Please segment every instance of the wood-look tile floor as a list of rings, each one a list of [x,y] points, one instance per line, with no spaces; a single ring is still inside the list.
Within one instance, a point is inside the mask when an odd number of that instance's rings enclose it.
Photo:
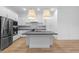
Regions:
[[[79,41],[77,40],[55,40],[54,43],[54,45],[50,47],[52,48],[28,48],[27,44],[26,46],[26,42],[25,38],[21,38],[17,40],[13,43],[13,44],[1,52],[4,53],[74,53],[72,52],[77,53],[79,53]]]

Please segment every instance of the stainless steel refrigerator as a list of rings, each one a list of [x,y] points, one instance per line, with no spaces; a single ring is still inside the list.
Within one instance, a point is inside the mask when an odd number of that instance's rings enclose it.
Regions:
[[[13,40],[13,21],[10,19],[9,18],[0,16],[0,50],[2,50],[6,48],[11,44],[12,44]]]

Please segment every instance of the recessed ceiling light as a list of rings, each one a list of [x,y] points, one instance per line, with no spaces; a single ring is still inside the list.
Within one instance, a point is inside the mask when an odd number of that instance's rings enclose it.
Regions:
[[[54,8],[49,9],[52,11],[54,11]]]
[[[28,9],[24,8],[22,9],[25,11]]]
[[[37,11],[40,11],[40,8],[37,8]]]

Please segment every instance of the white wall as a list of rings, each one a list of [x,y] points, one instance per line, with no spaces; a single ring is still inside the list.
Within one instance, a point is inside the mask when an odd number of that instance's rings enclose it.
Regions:
[[[78,39],[79,41],[79,7],[75,7],[77,6],[73,7],[58,7],[58,39],[69,40],[74,40]]]
[[[50,19],[48,19],[46,23],[46,27],[47,31],[50,31],[58,33],[57,32],[57,9],[56,9],[53,15]]]
[[[18,15],[16,13],[5,7],[0,6],[0,16],[2,16],[10,18],[14,20],[18,20]]]

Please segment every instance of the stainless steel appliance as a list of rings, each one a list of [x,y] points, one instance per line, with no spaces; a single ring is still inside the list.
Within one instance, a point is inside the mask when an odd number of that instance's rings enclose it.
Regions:
[[[18,34],[18,22],[17,21],[13,21],[13,33],[14,35]]]
[[[12,45],[13,39],[12,40],[13,35],[13,21],[10,19],[9,18],[0,16],[0,50],[7,48],[11,43]]]

